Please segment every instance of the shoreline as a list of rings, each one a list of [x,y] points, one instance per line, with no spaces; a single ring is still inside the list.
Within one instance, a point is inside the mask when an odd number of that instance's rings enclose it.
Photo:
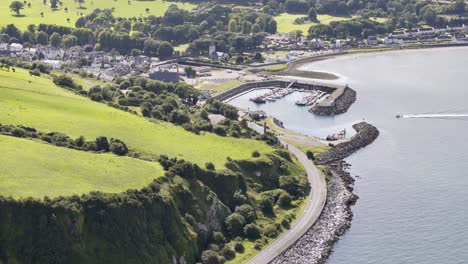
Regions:
[[[349,55],[369,54],[376,53],[381,53],[401,51],[426,50],[452,48],[459,48],[468,47],[468,43],[455,43],[451,44],[445,43],[446,44],[441,44],[418,46],[405,46],[397,48],[390,47],[370,49],[356,49],[344,50],[336,53],[304,58],[299,59],[288,63],[288,67],[281,71],[272,74],[272,75],[285,76],[290,76],[320,80],[335,81],[340,79],[340,76],[336,75],[335,73],[323,71],[319,71],[311,70],[313,71],[302,70],[301,68],[306,65],[321,61],[333,59],[344,56]]]
[[[331,170],[327,176],[327,200],[320,216],[311,228],[298,240],[290,247],[273,260],[270,264],[302,264],[306,263],[315,264],[321,264],[326,263],[333,250],[335,244],[350,227],[352,222],[353,214],[351,207],[355,204],[359,197],[353,193],[355,179],[346,170],[350,165],[343,161],[339,161],[331,164]]]
[[[319,217],[312,227],[298,240],[294,243],[271,262],[273,264],[282,264],[291,263],[298,264],[309,263],[320,264],[325,263],[330,255],[335,244],[341,237],[351,226],[353,216],[352,207],[358,199],[357,195],[353,193],[355,180],[347,170],[351,165],[344,161],[344,159],[359,150],[369,145],[378,137],[379,133],[376,127],[365,122],[354,124],[353,127],[358,133],[348,141],[337,145],[328,151],[318,156],[316,160],[318,164],[325,164],[329,169],[326,174],[327,182],[327,198],[326,203]]]

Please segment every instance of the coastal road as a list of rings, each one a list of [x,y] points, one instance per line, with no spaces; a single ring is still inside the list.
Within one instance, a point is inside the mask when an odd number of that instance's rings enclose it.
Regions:
[[[286,142],[280,138],[281,143],[289,149],[291,153],[293,153],[302,164],[306,170],[311,188],[310,194],[304,209],[300,216],[296,220],[291,227],[272,243],[266,247],[255,256],[246,263],[248,264],[266,264],[270,262],[293,244],[311,228],[320,215],[324,207],[327,195],[327,191],[325,178],[321,171],[314,165],[312,161],[308,159],[304,152]]]

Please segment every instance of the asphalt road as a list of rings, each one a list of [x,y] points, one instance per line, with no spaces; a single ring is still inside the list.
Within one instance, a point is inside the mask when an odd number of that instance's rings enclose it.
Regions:
[[[321,214],[326,201],[327,191],[325,177],[317,167],[307,157],[304,152],[297,148],[280,139],[283,145],[287,146],[290,151],[294,154],[303,165],[307,173],[309,182],[311,186],[311,191],[305,207],[301,215],[296,220],[288,231],[284,232],[282,235],[247,262],[247,264],[267,264],[287,249],[309,230]]]

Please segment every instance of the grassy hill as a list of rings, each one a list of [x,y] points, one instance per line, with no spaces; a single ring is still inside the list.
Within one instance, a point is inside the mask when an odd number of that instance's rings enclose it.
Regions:
[[[198,135],[186,131],[182,128],[165,122],[154,123],[140,117],[97,103],[57,86],[49,78],[29,76],[26,70],[17,69],[15,73],[11,72],[0,71],[0,123],[33,127],[41,131],[48,132],[58,131],[75,138],[82,135],[91,140],[102,135],[120,139],[127,143],[130,148],[149,157],[154,157],[163,154],[173,157],[182,158],[202,166],[207,162],[213,162],[218,169],[223,167],[228,157],[235,159],[244,159],[250,157],[253,151],[257,150],[263,153],[271,152],[272,148],[262,142],[253,140],[222,137],[209,133]],[[163,174],[161,170],[156,169],[153,177]],[[67,171],[73,174],[74,167]],[[63,172],[64,176],[71,177],[65,172]],[[65,161],[69,157],[62,155],[67,158],[60,161]],[[48,177],[47,180],[54,181]]]
[[[42,0],[28,0],[31,4],[30,9],[26,6],[21,12],[22,16],[18,17],[9,9],[9,3],[12,1],[6,0],[0,7],[0,16],[7,19],[2,19],[0,26],[13,23],[19,28],[24,29],[30,24],[38,24],[43,23],[74,27],[74,23],[79,17],[78,13],[87,14],[98,8],[103,9],[110,9],[114,8],[114,15],[117,17],[138,17],[151,15],[162,16],[171,4],[176,4],[181,8],[189,10],[193,9],[195,5],[188,3],[173,2],[160,0],[148,1],[139,1],[131,0],[130,6],[127,0],[86,0],[81,9],[76,0],[62,0],[63,5],[59,5],[59,9],[54,11],[50,8],[50,4],[44,5]],[[71,22],[67,23],[67,18],[70,18]],[[41,12],[44,12],[44,17],[41,17]],[[68,7],[68,13],[64,10]],[[149,8],[149,12],[146,12],[146,8]]]
[[[108,154],[98,154],[58,147],[34,141],[5,136],[0,136],[0,147],[1,151],[0,160],[0,194],[7,196],[11,196],[15,198],[23,198],[28,197],[41,198],[45,196],[52,198],[62,195],[81,194],[93,191],[100,191],[110,193],[116,193],[125,191],[129,189],[138,189],[146,186],[154,179],[163,174],[163,170],[159,163],[151,162]]]
[[[286,33],[297,30],[301,30],[306,35],[311,26],[319,24],[309,21],[303,24],[294,24],[295,19],[307,16],[303,14],[295,14],[283,13],[275,17],[278,26],[277,30],[281,33]],[[340,21],[349,20],[353,18],[352,16],[346,17],[337,16],[333,16],[325,14],[321,14],[317,15],[318,21],[322,24],[328,25],[328,24],[334,21]]]

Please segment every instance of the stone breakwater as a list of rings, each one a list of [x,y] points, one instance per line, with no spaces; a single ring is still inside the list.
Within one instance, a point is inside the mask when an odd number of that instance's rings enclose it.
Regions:
[[[378,137],[379,133],[378,129],[372,125],[365,122],[354,124],[353,127],[357,133],[347,142],[341,143],[337,145],[330,150],[317,156],[316,163],[323,164],[327,164],[336,161],[341,160],[347,157],[358,150],[370,144]]]
[[[319,218],[309,231],[297,241],[289,248],[271,262],[273,264],[321,264],[325,262],[332,251],[333,245],[340,237],[351,225],[353,214],[350,208],[354,205],[358,197],[352,193],[353,189],[354,180],[345,169],[348,165],[343,160],[329,164],[332,172],[327,177],[327,186],[328,190],[327,195],[327,201],[323,210]]]
[[[356,101],[357,95],[356,91],[351,88],[347,87],[341,93],[337,93],[337,96],[332,95],[327,99],[311,108],[309,111],[314,114],[328,116],[341,114],[347,112],[351,105]]]

